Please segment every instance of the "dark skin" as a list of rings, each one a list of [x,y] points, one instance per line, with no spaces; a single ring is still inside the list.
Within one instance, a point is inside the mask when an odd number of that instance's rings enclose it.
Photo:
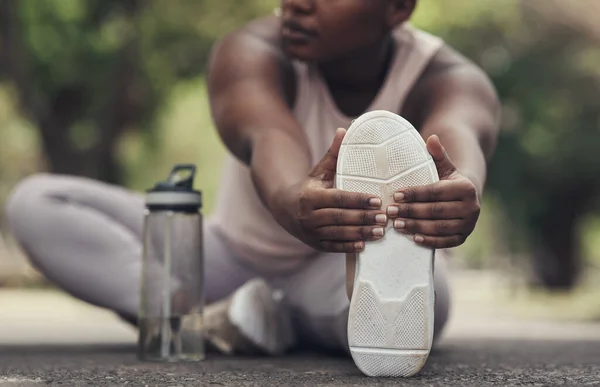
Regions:
[[[221,137],[228,148],[236,157],[249,166],[257,192],[276,220],[291,234],[320,251],[353,253],[364,250],[366,241],[381,239],[378,230],[391,217],[398,232],[412,234],[416,243],[433,248],[449,248],[462,244],[473,230],[479,216],[481,195],[486,177],[487,164],[495,149],[498,126],[499,104],[492,85],[481,70],[450,48],[444,47],[438,52],[413,88],[400,114],[413,123],[427,142],[427,147],[437,165],[440,181],[432,185],[402,189],[396,193],[395,204],[381,209],[381,200],[371,195],[338,191],[333,185],[338,151],[346,130],[339,129],[329,151],[317,165],[311,165],[311,153],[303,131],[292,115],[296,85],[291,59],[309,61],[318,66],[339,109],[348,115],[358,116],[367,108],[383,84],[394,49],[389,36],[393,28],[410,19],[416,0],[282,0],[282,18],[270,17],[253,22],[226,37],[216,46],[211,59],[208,82],[212,113]]]

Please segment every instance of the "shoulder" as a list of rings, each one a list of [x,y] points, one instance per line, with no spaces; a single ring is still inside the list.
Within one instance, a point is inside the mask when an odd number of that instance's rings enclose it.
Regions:
[[[488,88],[493,91],[493,86],[491,81],[485,72],[477,65],[463,55],[447,45],[443,45],[433,58],[425,70],[419,82],[422,87],[447,87],[452,86],[456,87],[460,85],[465,86],[475,86],[481,88]]]
[[[274,81],[292,82],[294,78],[294,71],[292,63],[281,48],[280,41],[278,20],[274,17],[264,17],[250,22],[226,35],[217,41],[213,47],[210,58],[208,69],[209,79],[216,73],[223,74],[229,79],[233,80],[243,77],[259,77],[270,78]]]
[[[450,46],[443,44],[433,57],[415,84],[407,99],[406,108],[408,112],[415,121],[422,122],[424,118],[423,114],[431,109],[432,105],[447,104],[452,101],[465,101],[479,107],[488,108],[495,111],[498,107],[499,101],[493,83],[484,71],[477,65]]]

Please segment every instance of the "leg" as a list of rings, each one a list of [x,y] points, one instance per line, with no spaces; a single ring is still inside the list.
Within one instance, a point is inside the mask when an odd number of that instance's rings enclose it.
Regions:
[[[298,326],[296,327],[305,340],[328,348],[348,351],[347,328],[349,302],[346,290],[346,270],[344,256],[337,254],[323,254],[300,272],[289,277],[279,278],[272,281],[273,287],[280,288],[284,290]],[[435,307],[434,338],[438,338],[447,320],[449,312],[449,289],[447,281],[447,275],[446,252],[438,251],[436,255],[436,263],[434,275],[435,290],[437,295]],[[353,272],[353,268],[349,268],[349,272]]]
[[[448,265],[449,255],[446,250],[437,250],[436,254],[434,270],[434,286],[436,298],[435,299],[434,335],[433,339],[435,344],[440,338],[443,330],[449,318],[450,306],[450,289],[448,281]]]
[[[347,321],[349,304],[345,286],[345,264],[343,254],[321,254],[299,272],[288,276],[276,278],[270,281],[272,286],[283,291],[293,316],[294,327],[301,341],[313,346],[334,350],[347,349]]]
[[[127,191],[121,188],[82,178],[46,175],[37,175],[28,178],[16,187],[7,203],[6,214],[13,233],[36,267],[57,285],[76,297],[98,306],[111,309],[131,320],[137,313],[139,301],[139,285],[141,270],[142,233],[144,204],[142,196]],[[206,280],[205,298],[210,302],[227,295],[255,274],[238,264],[208,225],[204,235],[206,256],[205,266]]]
[[[139,280],[143,210],[143,201],[141,197],[121,189],[86,179],[47,175],[36,175],[26,179],[18,185],[7,202],[6,213],[12,232],[35,266],[49,279],[74,296],[95,305],[108,308],[128,317],[135,317],[139,300],[137,286]]]

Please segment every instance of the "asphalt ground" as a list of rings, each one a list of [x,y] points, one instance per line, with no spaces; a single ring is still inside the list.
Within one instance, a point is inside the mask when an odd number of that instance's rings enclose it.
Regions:
[[[228,358],[211,354],[201,363],[175,364],[143,363],[136,359],[134,345],[54,346],[32,346],[0,347],[0,386],[38,386],[42,385],[71,386],[322,386],[587,386],[600,385],[600,341],[464,340],[448,339],[433,352],[420,375],[406,379],[384,379],[364,377],[347,357],[309,353],[292,354],[281,358]]]
[[[302,352],[279,358],[228,358],[211,354],[202,363],[172,364],[144,363],[137,360],[135,350],[136,330],[121,321],[112,313],[86,304],[58,291],[15,289],[0,289],[0,386],[289,386],[582,386],[600,385],[600,323],[576,322],[571,318],[526,318],[520,313],[514,313],[514,304],[507,304],[497,281],[482,281],[482,274],[467,275],[463,273],[456,282],[451,319],[442,339],[419,376],[407,379],[376,379],[363,376],[348,357]],[[568,317],[569,310],[559,308],[559,315]]]

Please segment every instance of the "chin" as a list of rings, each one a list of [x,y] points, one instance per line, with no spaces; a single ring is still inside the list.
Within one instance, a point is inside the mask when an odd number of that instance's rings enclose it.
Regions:
[[[309,45],[301,45],[283,44],[283,50],[286,55],[291,59],[292,59],[304,62],[311,62],[318,61],[319,57]]]

